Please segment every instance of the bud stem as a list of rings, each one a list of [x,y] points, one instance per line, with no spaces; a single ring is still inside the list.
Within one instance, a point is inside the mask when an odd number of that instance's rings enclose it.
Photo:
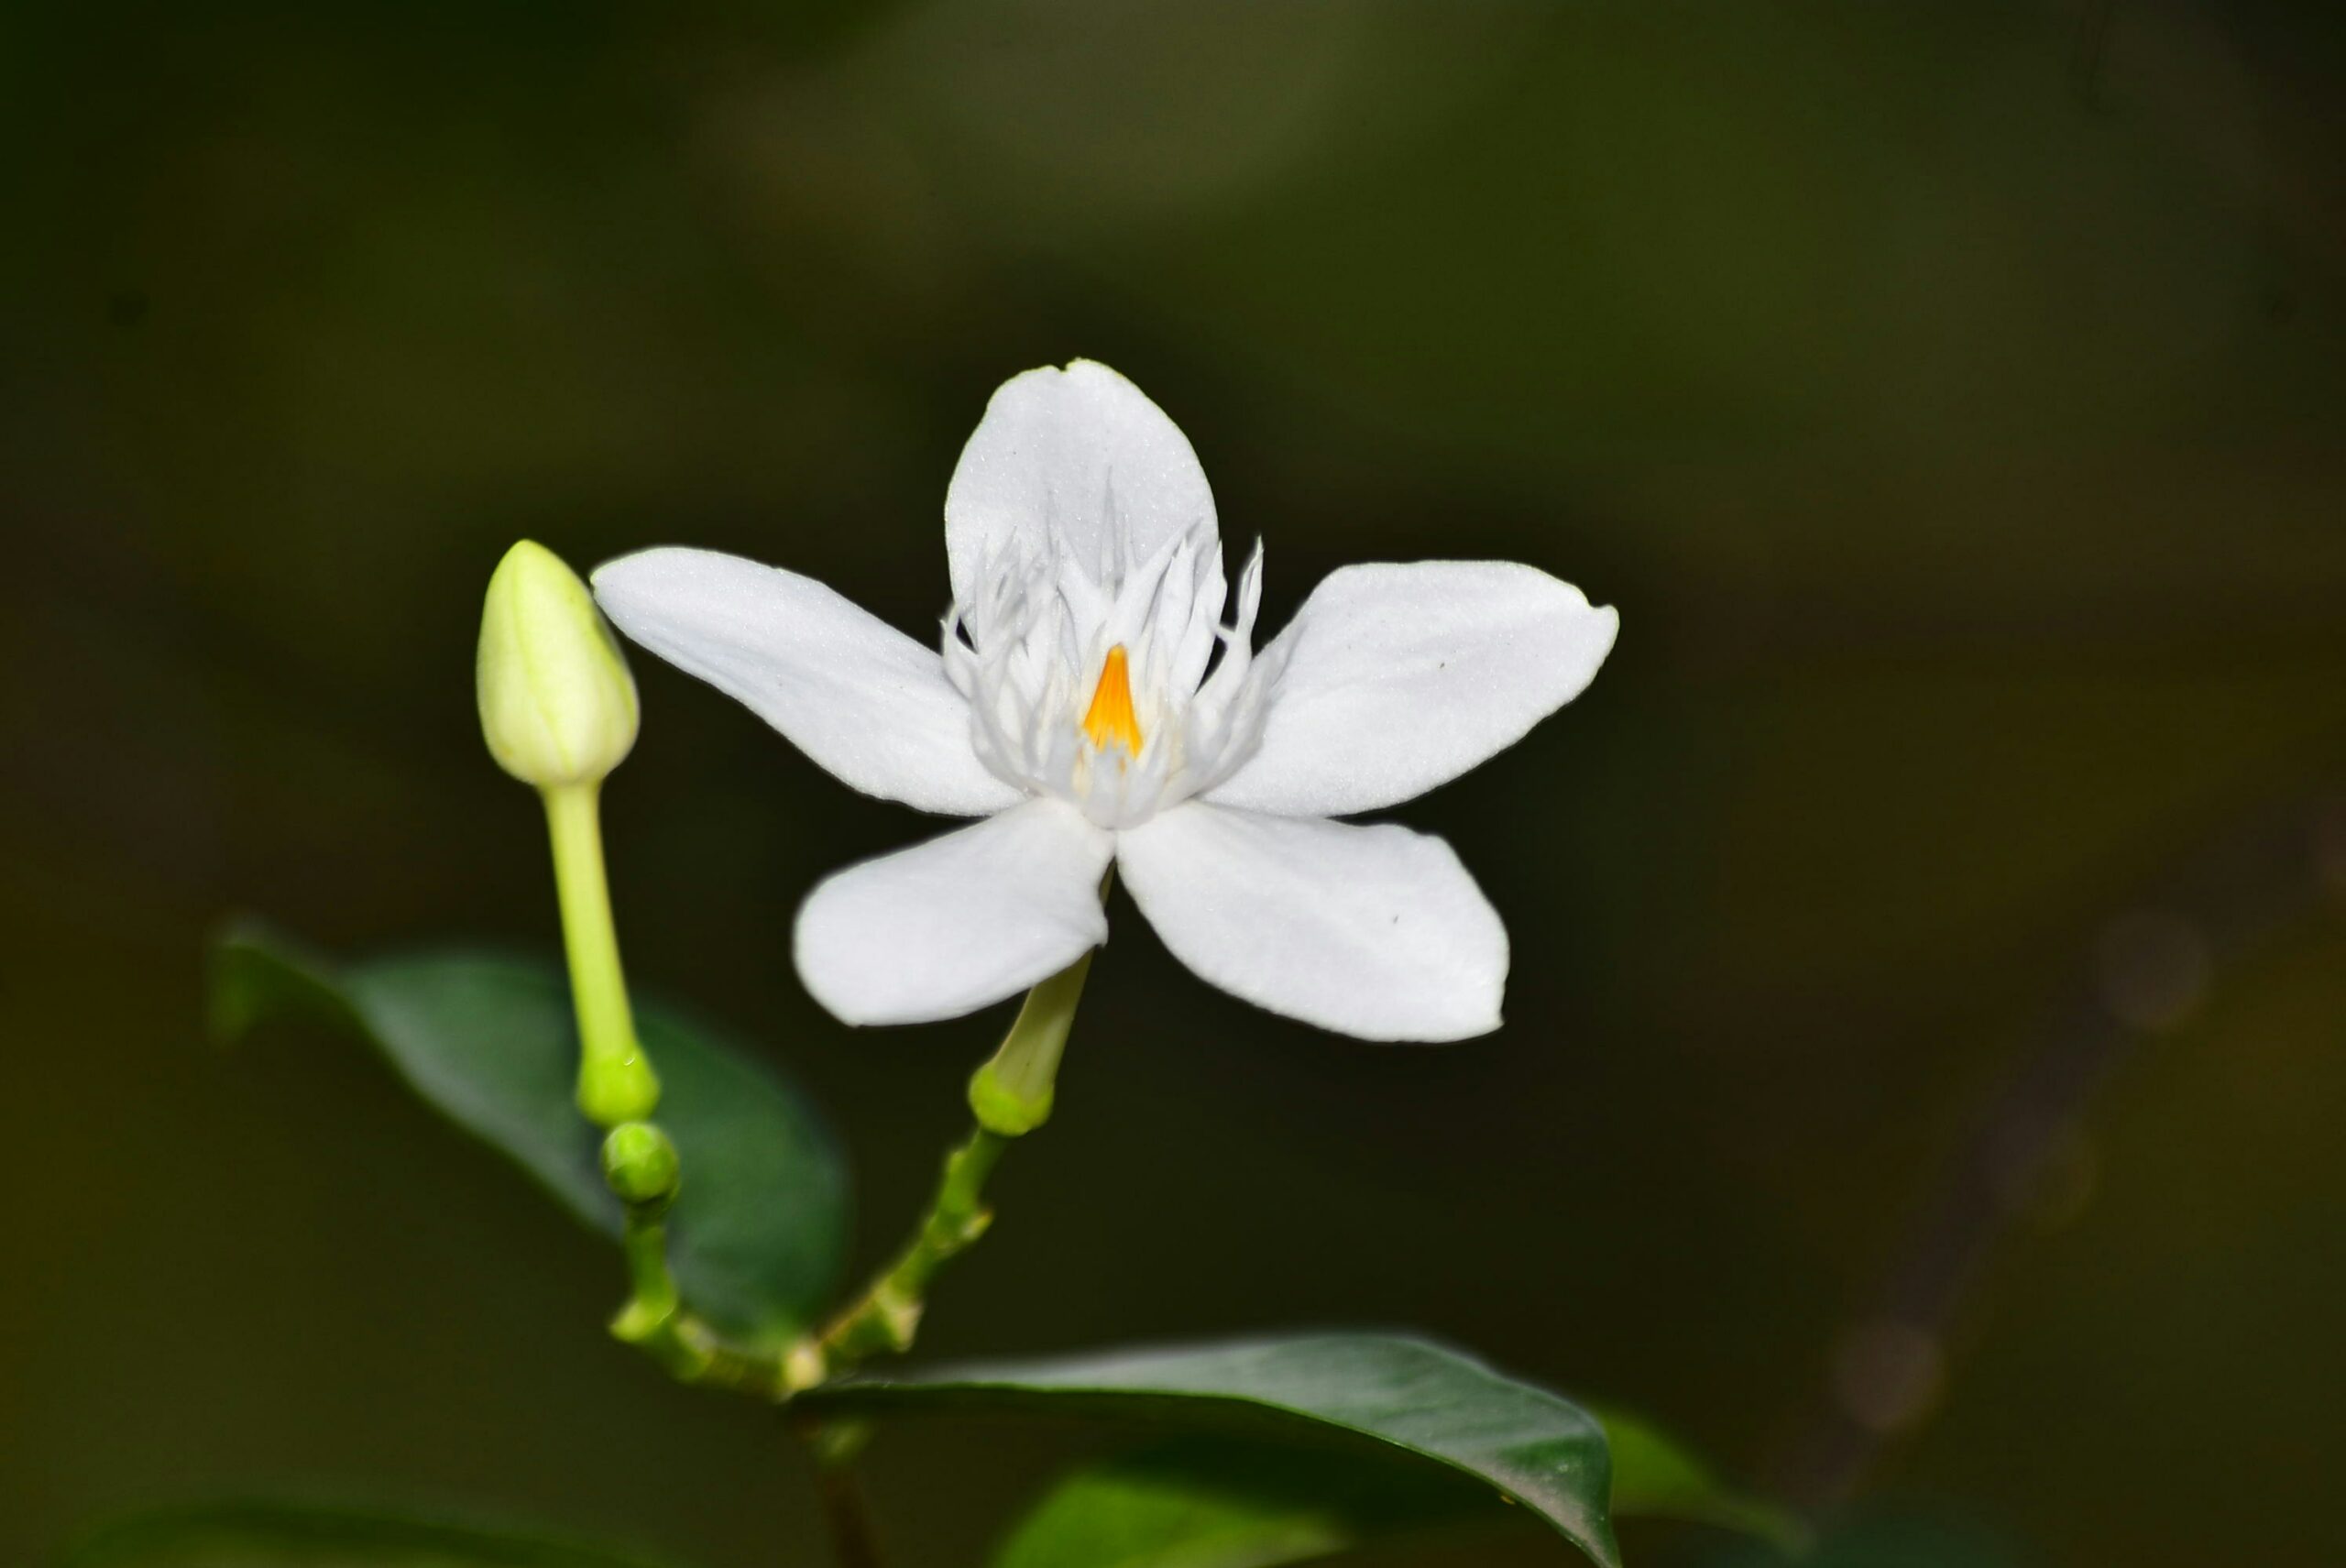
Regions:
[[[660,1222],[630,1213],[622,1239],[633,1295],[630,1309],[656,1321],[672,1317],[679,1304],[679,1295],[665,1255],[665,1228]]]
[[[1011,1138],[1033,1131],[1047,1121],[1054,1102],[1056,1075],[1080,998],[1093,953],[1088,950],[1072,966],[1033,987],[995,1055],[979,1068],[969,1084],[969,1101],[981,1128]]]
[[[1068,969],[1033,987],[998,1052],[972,1076],[969,1096],[978,1126],[947,1156],[937,1189],[912,1239],[884,1271],[821,1332],[794,1383],[800,1387],[838,1375],[875,1353],[904,1353],[914,1342],[930,1284],[942,1266],[982,1236],[993,1217],[983,1200],[984,1184],[1013,1140],[1045,1123],[1050,1112],[1055,1075],[1091,964],[1088,951]]]
[[[819,1343],[825,1357],[825,1376],[833,1375],[875,1353],[902,1353],[912,1345],[935,1273],[985,1234],[992,1216],[981,1199],[984,1183],[1011,1140],[980,1127],[948,1156],[937,1192],[912,1242],[854,1304],[824,1331]]]
[[[628,1203],[625,1242],[633,1296],[611,1326],[614,1335],[642,1349],[681,1381],[731,1388],[782,1401],[848,1371],[874,1354],[904,1352],[912,1346],[936,1274],[984,1234],[993,1217],[982,1196],[987,1179],[1013,1141],[1048,1118],[1056,1072],[1090,967],[1089,954],[1032,989],[997,1053],[971,1079],[970,1102],[978,1124],[945,1158],[938,1185],[912,1237],[889,1265],[819,1332],[806,1334],[778,1352],[732,1345],[682,1305],[665,1255],[661,1200]],[[548,791],[558,866],[564,865],[564,834],[583,835],[618,1021],[627,1025],[626,995],[617,985],[617,957],[595,835],[593,788],[586,785],[584,801],[563,803]],[[573,869],[564,871],[565,929],[575,930],[571,891]],[[588,988],[576,981],[583,1037],[587,1036]],[[607,1153],[607,1171],[633,1169]],[[572,962],[580,966],[580,945],[573,938]]]
[[[718,1355],[704,1326],[683,1312],[675,1283],[665,1255],[665,1226],[641,1208],[631,1205],[626,1216],[622,1243],[631,1287],[630,1298],[609,1326],[614,1338],[639,1347],[680,1381],[694,1383],[707,1379]]]
[[[599,824],[599,780],[553,786],[543,790],[571,985],[582,1052],[576,1096],[581,1112],[605,1128],[648,1116],[658,1103],[659,1085],[638,1041],[622,971],[608,893]]]

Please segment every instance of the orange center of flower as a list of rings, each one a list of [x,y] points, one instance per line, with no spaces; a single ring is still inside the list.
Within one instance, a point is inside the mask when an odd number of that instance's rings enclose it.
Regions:
[[[1133,705],[1125,649],[1120,643],[1109,651],[1091,702],[1081,725],[1095,748],[1105,749],[1112,740],[1121,744],[1128,755],[1136,755],[1142,745],[1142,734]]]

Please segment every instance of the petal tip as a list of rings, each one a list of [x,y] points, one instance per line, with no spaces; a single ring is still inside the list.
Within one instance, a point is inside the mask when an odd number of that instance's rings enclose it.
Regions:
[[[694,551],[676,546],[652,546],[621,554],[597,565],[586,575],[588,586],[599,602],[614,592],[623,592],[641,586],[641,574],[661,559],[709,553]]]
[[[1462,1010],[1456,1017],[1430,1023],[1417,1030],[1394,1037],[1400,1042],[1436,1045],[1458,1043],[1488,1036],[1499,1030],[1506,1021],[1497,997],[1494,995],[1486,1004]]]

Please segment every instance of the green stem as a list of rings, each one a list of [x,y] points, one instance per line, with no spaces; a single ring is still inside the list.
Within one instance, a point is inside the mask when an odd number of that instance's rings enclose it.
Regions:
[[[947,1157],[938,1186],[913,1239],[856,1300],[839,1313],[808,1348],[796,1375],[820,1380],[839,1374],[875,1353],[903,1353],[913,1344],[930,1286],[938,1270],[982,1236],[992,1218],[983,1201],[983,1186],[1013,1140],[1044,1124],[1051,1112],[1056,1074],[1092,957],[1088,950],[1066,970],[1033,987],[996,1055],[980,1068],[969,1085],[969,1100],[978,1125]]]
[[[624,1241],[634,1295],[611,1325],[614,1335],[643,1349],[682,1382],[727,1387],[781,1400],[842,1373],[873,1354],[910,1349],[936,1274],[984,1234],[992,1217],[983,1200],[984,1185],[1012,1141],[1048,1118],[1058,1068],[1090,966],[1088,951],[1068,969],[1034,987],[997,1053],[971,1079],[969,1100],[979,1125],[948,1155],[937,1190],[911,1240],[869,1286],[817,1334],[806,1336],[780,1353],[738,1348],[682,1306],[664,1253],[664,1234],[655,1205],[630,1204]],[[588,1001],[581,985],[582,1035]],[[591,793],[582,809],[592,825]],[[555,812],[556,792],[548,792],[550,815]]]
[[[543,790],[581,1054],[576,1096],[579,1109],[597,1124],[607,1127],[649,1115],[656,1105],[660,1087],[638,1041],[622,971],[608,887],[599,825],[599,782],[585,782]]]
[[[667,1257],[664,1216],[676,1181],[674,1147],[656,1126],[640,1125],[656,1107],[660,1086],[638,1040],[619,951],[601,842],[598,780],[543,790],[581,1053],[576,1101],[587,1118],[615,1132],[604,1147],[605,1176],[625,1205],[622,1246],[630,1286],[630,1297],[609,1326],[615,1336],[641,1349],[678,1380],[781,1399],[806,1380],[799,1376],[806,1356],[740,1348],[685,1306]]]
[[[630,1208],[622,1239],[633,1295],[609,1326],[614,1336],[641,1349],[679,1381],[784,1400],[878,1353],[907,1351],[913,1343],[930,1284],[942,1266],[981,1236],[992,1218],[982,1199],[983,1185],[1012,1139],[980,1127],[948,1155],[937,1190],[912,1241],[881,1275],[818,1335],[807,1337],[779,1354],[738,1347],[683,1307],[665,1255],[664,1226]]]
[[[641,1350],[673,1376],[686,1384],[718,1387],[780,1401],[796,1388],[790,1358],[734,1345],[705,1321],[685,1308],[665,1253],[665,1225],[644,1208],[630,1206],[621,1240],[631,1287],[631,1297],[609,1325],[613,1336]]]
[[[877,1353],[902,1353],[913,1343],[929,1285],[942,1266],[974,1243],[985,1231],[992,1217],[982,1202],[982,1187],[1011,1139],[981,1127],[948,1156],[935,1197],[913,1240],[852,1305],[840,1314],[819,1337],[826,1376]]]
[[[631,1297],[609,1326],[615,1337],[642,1349],[673,1376],[688,1382],[699,1382],[708,1370],[710,1357],[692,1342],[675,1283],[665,1255],[665,1225],[632,1206],[627,1213],[621,1242],[631,1287]]]
[[[633,1293],[630,1309],[660,1320],[672,1319],[680,1306],[679,1293],[665,1255],[665,1224],[630,1213],[623,1232],[623,1247]]]

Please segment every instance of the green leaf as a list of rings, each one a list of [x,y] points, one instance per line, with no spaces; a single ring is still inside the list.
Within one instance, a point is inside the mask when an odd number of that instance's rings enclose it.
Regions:
[[[857,1377],[802,1395],[800,1406],[811,1414],[881,1418],[933,1411],[1025,1411],[1211,1425],[1269,1435],[1310,1433],[1354,1442],[1362,1451],[1414,1456],[1475,1481],[1523,1508],[1609,1568],[1619,1562],[1608,1519],[1609,1470],[1605,1436],[1595,1416],[1549,1391],[1504,1377],[1465,1355],[1422,1340],[1382,1334],[1319,1334],[1017,1363],[967,1364],[926,1372]]]
[[[499,1530],[394,1514],[282,1503],[225,1502],[165,1508],[136,1515],[104,1526],[59,1555],[56,1568],[655,1568],[648,1560],[596,1547]]]
[[[1064,1477],[1016,1524],[991,1559],[991,1568],[1262,1568],[1307,1562],[1376,1538],[1511,1514],[1487,1489],[1430,1466],[1409,1465],[1380,1455],[1219,1438],[1184,1438],[1082,1467]]]
[[[1488,1491],[1428,1467],[1405,1469],[1380,1456],[1217,1438],[1189,1438],[1158,1444],[1072,1471],[1042,1497],[997,1549],[991,1568],[1269,1568],[1311,1561],[1369,1541],[1496,1522],[1510,1515]],[[1608,1410],[1600,1416],[1611,1446],[1613,1516],[1694,1519],[1793,1544],[1801,1533],[1790,1515],[1721,1488],[1698,1462],[1645,1421]]]
[[[598,1134],[573,1104],[577,1047],[565,981],[558,967],[499,955],[445,952],[333,965],[271,934],[245,925],[225,934],[214,950],[210,1014],[215,1036],[234,1041],[268,1017],[328,1019],[368,1040],[430,1105],[515,1161],[577,1217],[616,1237],[623,1216],[598,1168]],[[639,1035],[664,1086],[657,1116],[682,1155],[683,1184],[669,1217],[671,1255],[685,1300],[720,1328],[758,1344],[777,1344],[808,1325],[839,1280],[846,1241],[846,1180],[834,1139],[799,1092],[718,1034],[670,1009],[649,1003],[637,1005]]]
[[[1644,1517],[1699,1522],[1755,1536],[1788,1550],[1797,1550],[1807,1541],[1807,1528],[1790,1509],[1738,1492],[1721,1484],[1705,1464],[1648,1421],[1608,1406],[1596,1411],[1608,1437],[1613,1466],[1612,1508],[1616,1517]]]

